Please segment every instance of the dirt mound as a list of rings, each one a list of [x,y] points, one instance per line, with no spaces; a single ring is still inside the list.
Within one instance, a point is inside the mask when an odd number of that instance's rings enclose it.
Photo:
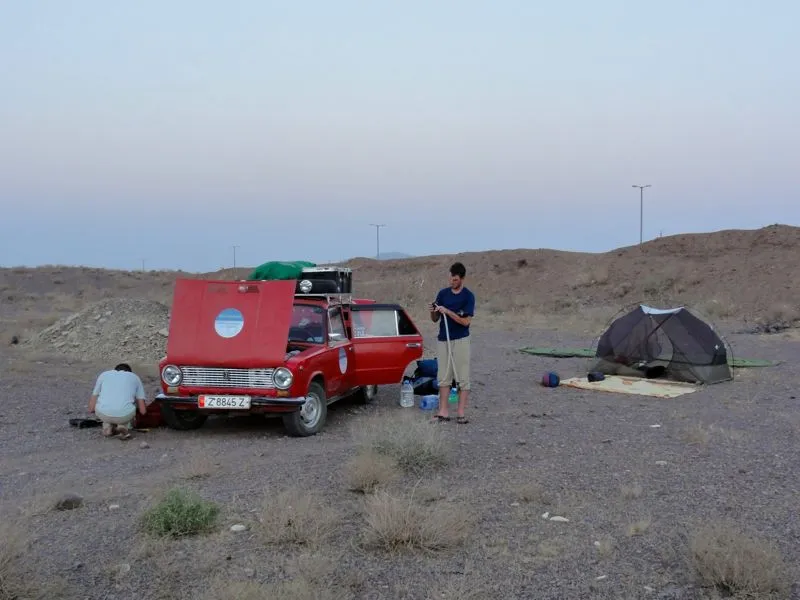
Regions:
[[[44,352],[55,352],[80,358],[103,359],[108,362],[139,361],[156,362],[162,358],[165,352],[169,319],[169,308],[163,304],[155,301],[119,298],[103,300],[88,306],[79,312],[62,319],[43,330],[24,343],[25,347]]]

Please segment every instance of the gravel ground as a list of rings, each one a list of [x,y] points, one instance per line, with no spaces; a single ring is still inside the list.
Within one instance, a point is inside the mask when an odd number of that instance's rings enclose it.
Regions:
[[[23,525],[32,544],[24,564],[30,581],[57,582],[65,598],[199,598],[212,578],[266,582],[289,576],[292,562],[304,549],[264,546],[251,530],[235,534],[228,529],[233,523],[253,524],[267,488],[295,487],[316,492],[339,514],[335,536],[319,553],[336,558],[336,574],[352,584],[344,598],[637,598],[682,599],[714,597],[697,586],[687,564],[687,539],[701,526],[723,518],[778,545],[793,582],[800,582],[800,523],[797,515],[800,418],[795,386],[800,376],[800,343],[775,336],[729,335],[738,356],[784,361],[774,368],[739,370],[736,380],[671,400],[588,392],[569,388],[546,389],[537,385],[543,371],[554,369],[564,377],[586,373],[586,360],[537,357],[516,352],[522,345],[587,345],[562,333],[476,331],[474,338],[472,423],[441,425],[452,446],[450,464],[419,481],[409,476],[401,485],[461,504],[476,519],[465,545],[437,553],[407,552],[387,553],[360,547],[357,542],[363,527],[363,497],[345,488],[342,465],[354,454],[353,428],[374,413],[391,420],[399,415],[396,386],[382,387],[378,403],[365,409],[347,401],[332,407],[326,431],[310,439],[287,438],[279,420],[214,419],[198,432],[152,430],[126,442],[102,439],[99,430],[69,428],[67,419],[82,415],[100,364],[65,363],[63,358],[40,364],[19,357],[21,348],[0,349],[0,498],[4,521]],[[137,518],[161,491],[175,484],[188,486],[223,505],[220,532],[161,545],[146,539],[137,529]],[[83,496],[83,505],[71,511],[50,510],[54,498],[69,492]],[[569,522],[553,522],[540,517],[545,511],[567,517]],[[650,524],[640,535],[629,535],[630,525]],[[421,420],[428,415],[411,408]]]

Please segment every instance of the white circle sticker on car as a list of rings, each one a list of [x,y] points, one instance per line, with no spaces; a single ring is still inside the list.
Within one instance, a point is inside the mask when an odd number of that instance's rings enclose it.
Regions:
[[[214,324],[216,333],[222,337],[227,338],[231,338],[239,334],[242,330],[244,325],[244,321],[242,313],[238,310],[233,308],[229,308],[221,311],[216,318]]]

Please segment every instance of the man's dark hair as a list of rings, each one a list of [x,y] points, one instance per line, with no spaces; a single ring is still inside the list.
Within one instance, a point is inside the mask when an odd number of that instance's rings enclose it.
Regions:
[[[464,265],[460,262],[456,262],[450,266],[450,275],[461,277],[459,278],[464,278],[466,274],[466,269]]]
[[[118,371],[124,371],[131,372],[132,370],[130,366],[126,363],[121,363],[117,365],[116,364],[115,370]]]

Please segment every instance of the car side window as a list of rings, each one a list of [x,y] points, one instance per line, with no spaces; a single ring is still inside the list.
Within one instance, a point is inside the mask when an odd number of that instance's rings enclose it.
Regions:
[[[330,324],[329,335],[329,342],[339,342],[347,339],[346,330],[344,324],[341,307],[336,307],[329,310],[329,320]]]
[[[418,332],[404,312],[393,309],[377,309],[352,312],[354,337],[393,337],[409,335],[416,335]]]

